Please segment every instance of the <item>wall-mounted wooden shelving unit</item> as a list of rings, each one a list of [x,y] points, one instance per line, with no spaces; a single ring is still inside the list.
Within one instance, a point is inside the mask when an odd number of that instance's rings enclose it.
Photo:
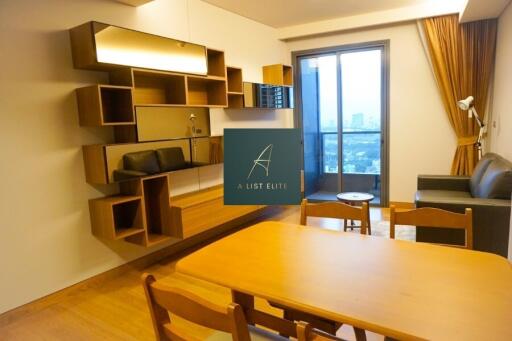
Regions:
[[[276,64],[272,65],[267,65],[262,67],[263,75],[263,82],[267,84],[287,86],[293,86],[293,71],[292,66],[285,65],[281,64]]]
[[[112,240],[123,240],[146,247],[162,243],[176,242],[258,211],[262,206],[224,206],[222,187],[211,188],[170,198],[171,186],[169,179],[177,179],[191,173],[189,168],[133,178],[119,178],[122,182],[117,183],[114,174],[124,167],[124,156],[129,153],[153,151],[169,148],[181,147],[187,167],[223,162],[222,137],[209,137],[209,108],[244,108],[244,91],[241,68],[226,67],[224,51],[97,22],[88,22],[70,30],[70,35],[74,66],[78,68],[103,71],[109,74],[109,84],[99,84],[76,89],[80,126],[111,127],[114,131],[115,143],[82,146],[87,183],[108,185],[116,183],[119,187],[119,195],[89,200],[89,207],[93,234],[99,237]],[[195,133],[191,135],[190,114],[196,114]],[[126,54],[121,56],[104,53],[113,48]],[[184,128],[173,127],[169,121],[170,115]],[[208,173],[208,168],[197,168],[198,179],[202,172]],[[191,63],[174,62],[189,57]],[[160,56],[155,60],[147,60],[155,55],[156,50]],[[164,115],[168,115],[159,122],[154,121]],[[161,111],[148,113],[149,109]],[[194,139],[194,149],[190,143]],[[142,55],[146,58],[133,58]],[[142,124],[142,115],[146,120]]]

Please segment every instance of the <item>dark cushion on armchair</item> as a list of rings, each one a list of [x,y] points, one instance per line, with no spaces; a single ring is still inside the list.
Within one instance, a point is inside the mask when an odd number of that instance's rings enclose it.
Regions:
[[[128,153],[123,156],[123,169],[128,170],[142,172],[148,174],[155,174],[160,172],[160,169],[155,152],[154,150],[147,150],[143,151]]]
[[[497,159],[490,163],[482,177],[480,183],[477,197],[492,199],[509,199],[512,191],[512,166],[507,160]]]
[[[182,148],[180,147],[172,147],[170,148],[164,148],[156,150],[157,157],[159,166],[162,172],[172,171],[187,168],[190,166],[185,160]]]
[[[496,154],[490,153],[486,153],[476,165],[472,175],[469,183],[470,187],[471,195],[474,197],[478,197],[478,193],[479,185],[484,174],[490,164],[493,160]]]

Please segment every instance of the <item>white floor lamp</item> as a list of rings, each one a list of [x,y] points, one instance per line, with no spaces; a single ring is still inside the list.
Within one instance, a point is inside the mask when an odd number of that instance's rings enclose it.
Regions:
[[[478,137],[477,142],[478,153],[479,159],[481,159],[482,153],[482,141],[484,130],[485,125],[480,118],[473,104],[474,98],[473,96],[470,96],[465,99],[457,102],[458,105],[461,110],[468,111],[468,117],[471,118],[474,116],[480,128]]]

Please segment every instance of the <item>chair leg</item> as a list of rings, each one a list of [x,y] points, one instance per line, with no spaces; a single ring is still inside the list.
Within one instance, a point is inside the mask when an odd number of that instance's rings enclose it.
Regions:
[[[320,330],[329,334],[335,335],[337,331],[343,324],[337,322],[316,317],[316,316],[291,309],[284,309],[283,314],[283,318],[292,322],[297,321],[303,321],[309,323],[314,328]],[[279,335],[283,336],[288,337],[288,335]]]
[[[347,230],[347,219],[344,219],[344,232],[348,231]]]
[[[371,218],[370,213],[371,215],[370,209],[369,202],[368,205],[368,216],[367,214],[368,220],[368,235],[369,235],[373,234],[371,232]]]
[[[283,319],[288,320],[293,322],[293,315],[289,310],[285,309],[283,311]],[[287,338],[290,336],[280,332],[279,335],[283,337]]]
[[[365,330],[355,327],[353,327],[356,339],[356,341],[364,341],[368,340],[366,338]]]

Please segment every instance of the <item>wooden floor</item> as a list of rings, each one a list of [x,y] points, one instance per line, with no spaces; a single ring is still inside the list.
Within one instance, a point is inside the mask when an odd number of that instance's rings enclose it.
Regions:
[[[56,294],[25,306],[20,310],[0,315],[0,340],[147,340],[155,340],[140,280],[141,272],[152,272],[158,280],[188,289],[214,302],[225,304],[230,303],[230,291],[224,288],[176,273],[174,269],[177,258],[163,260],[143,270],[132,269],[115,278],[96,282],[88,286],[62,295]],[[295,223],[299,221],[299,207],[290,207],[275,213],[270,219]],[[190,324],[183,320],[175,319],[202,340],[209,335],[210,331]],[[342,225],[329,219],[312,219],[307,224],[339,230]],[[389,209],[372,208],[371,215],[373,222],[389,219]],[[276,314],[281,313],[262,300],[256,299],[257,308]],[[345,325],[338,334],[350,340],[354,339],[352,329]],[[383,340],[382,336],[369,333],[368,340]],[[379,225],[374,223],[377,232]]]

